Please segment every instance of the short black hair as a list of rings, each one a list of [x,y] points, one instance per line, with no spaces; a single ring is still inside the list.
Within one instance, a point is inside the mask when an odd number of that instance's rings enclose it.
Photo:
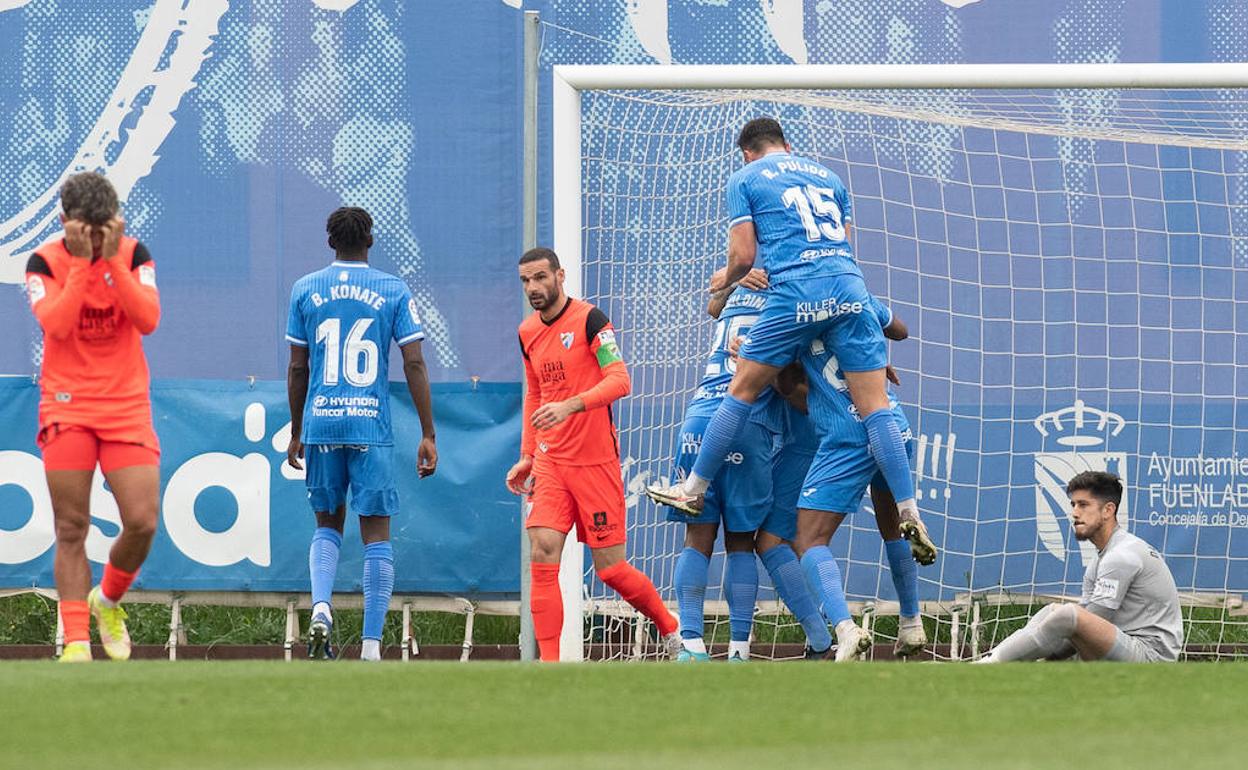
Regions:
[[[524,252],[518,261],[520,265],[541,260],[548,260],[551,270],[558,270],[562,268],[555,252],[549,248],[541,247],[537,247]]]
[[[372,217],[364,209],[356,207],[340,207],[329,215],[326,225],[330,246],[337,251],[349,254],[357,253],[366,249],[371,245]]]
[[[1068,496],[1076,491],[1087,491],[1095,498],[1103,503],[1113,502],[1117,510],[1120,506],[1123,493],[1123,486],[1119,477],[1114,474],[1102,471],[1089,471],[1080,472],[1068,482],[1066,489]]]
[[[787,142],[779,122],[772,118],[766,117],[751,119],[742,128],[737,140],[737,144],[740,149],[758,153],[766,146],[773,145],[785,146]]]
[[[109,181],[102,175],[96,172],[82,172],[71,176],[62,184],[60,191],[61,205],[66,218],[81,221],[93,226],[103,226],[119,213],[119,201],[115,190]]]

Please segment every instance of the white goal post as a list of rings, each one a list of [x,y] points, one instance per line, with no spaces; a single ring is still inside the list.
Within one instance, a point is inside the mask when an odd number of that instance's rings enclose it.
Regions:
[[[1240,153],[1248,161],[1248,111],[1243,94],[1218,103],[1213,97],[1174,104],[1125,100],[1115,108],[1086,119],[1079,112],[1083,104],[1097,104],[1090,92],[1178,91],[1223,94],[1248,88],[1248,63],[1107,64],[835,65],[555,65],[552,73],[553,131],[553,246],[567,272],[567,292],[594,301],[596,289],[586,286],[586,187],[595,181],[582,176],[587,160],[583,143],[583,95],[587,92],[656,92],[659,101],[676,92],[707,92],[708,104],[757,98],[787,105],[803,104],[903,122],[915,121],[1046,137],[1064,141],[1108,142],[1181,146],[1191,152],[1203,151]],[[560,578],[565,608],[561,649],[564,660],[583,660],[588,646],[583,623],[588,613],[615,614],[633,624],[632,611],[609,598],[597,603],[588,587],[582,547],[569,545]],[[1248,164],[1244,168],[1222,169],[1228,189],[1238,184],[1242,189],[1227,192],[1218,213],[1227,219],[1226,232],[1197,231],[1196,237],[1225,240],[1235,259],[1248,258]],[[893,94],[908,92],[980,93],[990,91],[1006,92],[968,109],[945,109],[941,101],[893,100]],[[1236,604],[1230,595],[1248,590],[1248,584],[1231,574],[1248,572],[1248,562],[1230,543],[1230,534],[1224,557],[1227,561],[1226,606]],[[960,478],[951,469],[943,479],[946,500],[950,489],[973,495],[981,468],[970,478]],[[1018,589],[1028,598],[1054,595],[1053,583],[1036,576],[1034,585],[1025,591],[1019,584],[1007,585],[996,598]],[[1186,585],[1180,580],[1180,590],[1197,599],[1189,604],[1208,606],[1209,594],[1195,577]],[[1082,95],[1055,104],[1018,94],[1038,91],[1078,92]],[[1135,456],[1147,453],[1145,429],[1153,426],[1141,410]],[[640,191],[628,189],[629,204],[666,194],[637,185]],[[936,477],[941,435],[934,434],[928,477]],[[1178,457],[1187,446],[1173,436],[1158,450]],[[645,215],[630,207],[626,227],[646,229]],[[1045,541],[1041,532],[1036,559],[1062,545]],[[953,465],[952,427],[945,427],[949,466]],[[1193,548],[1194,574],[1200,575],[1199,535]],[[1151,353],[1136,352],[1142,368],[1155,360]],[[1167,168],[1163,157],[1149,172],[1161,177]],[[957,583],[942,572],[940,582],[952,592]],[[1098,149],[1075,150],[1081,164]],[[962,585],[960,597],[973,596],[979,587]],[[1153,225],[1131,218],[1131,226],[1154,231]],[[626,486],[631,496],[639,490],[626,473]],[[903,403],[914,404],[914,391],[902,392]],[[921,481],[926,468],[922,449],[918,458]],[[1030,488],[1005,491],[1017,496],[1033,494]],[[661,442],[646,441],[650,450],[663,452]],[[654,134],[680,133],[681,129],[664,127]],[[978,450],[959,443],[958,453],[971,453]],[[735,151],[731,145],[713,150],[722,155]],[[704,194],[722,196],[722,183],[719,190],[701,189]],[[1187,170],[1194,175],[1202,170],[1193,160]],[[647,456],[645,462],[660,463],[671,459]],[[1086,408],[1104,423],[1103,410]],[[1153,392],[1141,376],[1140,392]],[[1076,419],[1082,430],[1085,413],[1079,410]],[[1002,197],[1016,191],[1004,183]],[[1069,215],[1072,230],[1078,225],[1076,214]],[[1119,229],[1100,223],[1117,238]],[[1149,197],[1148,203],[1168,204],[1164,194],[1159,202]],[[647,558],[663,558],[663,553],[647,552]],[[887,228],[880,227],[880,239],[888,238]],[[1035,491],[1036,506],[1041,506],[1041,491]],[[702,362],[689,359],[689,367],[695,369]],[[663,548],[652,540],[643,548]],[[1037,396],[1045,408],[1049,407],[1046,396]],[[1132,161],[1120,163],[1130,174]],[[624,356],[631,363],[629,346],[625,345]],[[1065,547],[1078,550],[1071,537]],[[854,184],[848,180],[851,198],[855,193]],[[700,252],[689,259],[710,258]],[[1224,394],[1201,391],[1202,397]],[[686,323],[686,319],[673,317],[673,323]],[[1118,456],[1107,451],[1108,463]],[[1014,439],[1010,439],[1010,453],[1015,453]],[[672,595],[660,584],[666,600]],[[623,121],[620,132],[632,127]],[[705,272],[721,265],[718,259]],[[647,145],[636,152],[652,152]],[[1037,453],[1037,475],[1042,464]],[[727,235],[720,226],[720,241]],[[1009,544],[1000,547],[1008,556]],[[621,320],[607,312],[619,326]],[[1086,446],[1078,442],[1062,446]],[[1195,196],[1193,207],[1202,202]]]

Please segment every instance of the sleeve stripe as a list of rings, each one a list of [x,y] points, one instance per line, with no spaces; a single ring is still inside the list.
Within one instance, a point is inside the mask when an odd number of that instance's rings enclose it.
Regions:
[[[304,347],[308,347],[308,342],[305,340],[297,338],[289,334],[285,334],[285,339],[292,344]]]
[[[410,342],[426,339],[423,331],[417,331],[398,340],[397,344],[401,346]]]
[[[28,273],[44,275],[50,278],[53,277],[52,272],[47,262],[43,256],[37,253],[33,253],[29,258],[27,262],[25,271]]]
[[[734,226],[743,222],[752,221],[752,214],[747,214],[735,218],[730,220],[729,227]]]
[[[132,258],[131,270],[136,269],[142,265],[151,262],[152,258],[150,253],[146,246],[139,241],[136,245]]]

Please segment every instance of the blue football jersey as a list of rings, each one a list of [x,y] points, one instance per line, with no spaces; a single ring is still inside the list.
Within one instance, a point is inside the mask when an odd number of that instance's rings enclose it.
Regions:
[[[703,376],[685,414],[691,417],[712,415],[725,395],[736,370],[736,364],[729,351],[732,341],[739,336],[748,337],[749,330],[757,319],[766,301],[765,294],[738,287],[729,297],[715,325],[713,340],[708,354]],[[773,391],[767,387],[756,400],[753,416],[757,417],[769,407]]]
[[[330,266],[300,278],[292,289],[286,338],[291,344],[308,347],[310,363],[309,387],[304,409],[302,441],[306,444],[391,445],[393,438],[389,409],[388,353],[391,339],[401,346],[424,338],[417,309],[406,285],[399,278],[361,263],[334,261]]]
[[[784,152],[766,154],[732,174],[727,184],[727,205],[731,227],[746,221],[753,221],[758,245],[758,259],[773,284],[811,275],[861,274],[844,226],[852,220],[852,206],[846,186],[835,173],[816,162]]]
[[[801,360],[809,380],[808,413],[822,440],[835,440],[842,444],[868,446],[867,434],[851,398],[837,359],[831,350],[827,349],[822,340],[817,339],[802,353]],[[909,423],[890,386],[888,393],[890,404],[903,436],[909,438]],[[881,327],[886,327],[892,320],[892,312],[872,296],[870,309],[879,320]]]

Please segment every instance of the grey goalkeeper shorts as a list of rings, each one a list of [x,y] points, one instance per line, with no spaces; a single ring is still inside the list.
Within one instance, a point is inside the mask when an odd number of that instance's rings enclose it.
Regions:
[[[1141,637],[1132,636],[1118,628],[1115,642],[1103,659],[1107,661],[1126,662],[1173,662],[1169,657],[1165,656]]]

